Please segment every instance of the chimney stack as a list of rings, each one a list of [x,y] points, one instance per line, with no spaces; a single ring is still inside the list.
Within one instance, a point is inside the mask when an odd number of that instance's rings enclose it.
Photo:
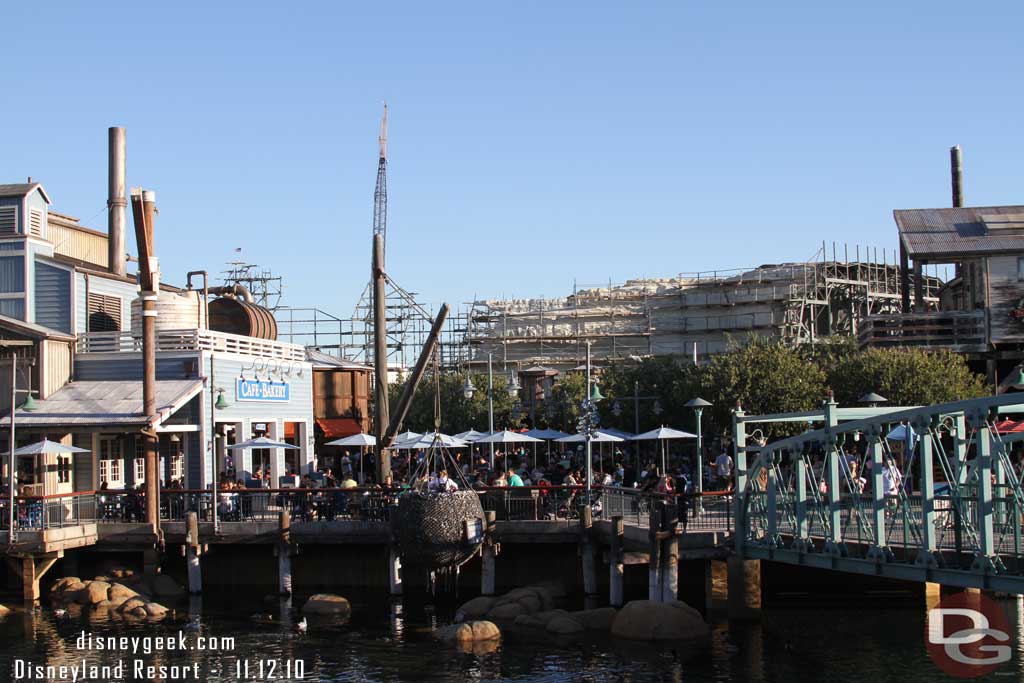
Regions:
[[[962,179],[962,164],[961,149],[958,144],[950,149],[951,176],[952,190],[952,204],[954,208],[959,208],[964,206],[964,199]]]
[[[126,191],[126,138],[125,129],[121,127],[111,127],[108,131],[108,246],[108,267],[113,274],[124,276],[126,269],[126,208],[127,204]]]

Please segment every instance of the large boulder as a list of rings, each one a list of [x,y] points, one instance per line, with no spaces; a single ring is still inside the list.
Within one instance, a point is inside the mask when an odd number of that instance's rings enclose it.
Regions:
[[[136,591],[120,583],[115,583],[111,585],[108,594],[108,607],[114,608],[118,608],[126,601],[131,598],[140,596]]]
[[[434,632],[435,637],[446,642],[455,642],[460,643],[499,640],[501,636],[500,629],[491,621],[478,620],[456,624],[439,629]]]
[[[651,641],[664,640],[690,640],[710,637],[710,629],[698,611],[681,601],[662,603],[646,600],[636,600],[628,603],[619,611],[612,622],[611,631],[613,636],[627,639]]]
[[[481,596],[476,598],[472,599],[460,606],[456,612],[455,619],[458,622],[478,619],[484,616],[495,605],[495,600],[493,597]]]
[[[547,623],[545,630],[549,633],[559,635],[575,635],[584,632],[584,627],[579,622],[567,615],[565,616],[556,616]]]
[[[86,584],[84,588],[80,590],[76,601],[82,604],[91,605],[95,605],[107,600],[110,587],[110,584],[106,582],[93,580]]]
[[[589,631],[596,631],[609,632],[611,628],[618,611],[613,607],[606,607],[595,609],[576,611],[569,614],[569,617],[581,624],[583,628]]]
[[[523,614],[519,616],[514,620],[514,624],[517,628],[526,629],[544,630],[552,619],[559,617],[565,617],[569,614],[566,610],[555,609],[536,613],[531,615]]]
[[[127,614],[131,613],[136,609],[140,608],[145,611],[146,600],[140,596],[138,596],[126,599],[117,610],[122,614]]]
[[[508,602],[503,604],[497,605],[487,612],[486,617],[491,620],[498,621],[513,621],[519,616],[528,613],[523,605],[518,602]]]
[[[350,603],[346,598],[331,594],[315,594],[308,599],[302,609],[303,614],[316,615],[348,615],[351,611]]]
[[[54,583],[50,590],[52,598],[61,602],[71,602],[76,600],[79,594],[85,587],[85,583],[81,581],[78,577],[63,577]]]

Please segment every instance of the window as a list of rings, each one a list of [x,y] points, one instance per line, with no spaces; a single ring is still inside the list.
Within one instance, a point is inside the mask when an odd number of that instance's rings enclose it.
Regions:
[[[64,456],[58,456],[57,461],[57,479],[59,484],[67,484],[71,482],[71,466],[70,457]]]
[[[111,331],[117,331],[121,329],[122,311],[122,300],[118,297],[94,293],[90,293],[88,297],[87,309],[88,315],[88,331],[92,332]]]
[[[134,458],[134,482],[137,484],[141,483],[145,481],[145,457]]]
[[[121,443],[116,437],[100,438],[100,454],[99,471],[101,483],[105,480],[111,488],[119,488],[123,483],[121,465]]]
[[[184,472],[184,456],[181,454],[176,454],[171,457],[171,468],[170,477],[172,481],[177,480],[183,480]]]
[[[29,213],[29,234],[38,237],[43,237],[43,213],[38,209],[32,208]]]
[[[18,206],[0,206],[0,234],[13,234],[17,232],[17,228]]]

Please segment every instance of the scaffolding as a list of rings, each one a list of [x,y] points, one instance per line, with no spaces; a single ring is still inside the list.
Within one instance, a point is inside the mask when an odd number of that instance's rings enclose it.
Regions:
[[[232,286],[238,284],[245,286],[253,296],[253,302],[272,311],[276,311],[280,307],[283,290],[282,278],[274,275],[269,269],[265,269],[256,264],[252,264],[239,261],[233,261],[226,264],[227,269],[221,272],[221,283],[225,286]]]
[[[484,363],[488,353],[506,365],[525,367],[537,364],[563,370],[583,363],[589,342],[593,359],[598,362],[633,360],[662,355],[685,355],[700,360],[757,336],[766,336],[791,345],[812,344],[824,336],[857,334],[859,321],[868,315],[899,312],[901,296],[899,270],[895,253],[860,247],[823,245],[808,262],[764,265],[748,269],[683,273],[673,278],[631,280],[619,285],[586,286],[574,283],[572,295],[554,299],[477,300],[471,303],[466,318],[466,364]],[[924,279],[925,307],[936,309],[942,280],[937,269]]]

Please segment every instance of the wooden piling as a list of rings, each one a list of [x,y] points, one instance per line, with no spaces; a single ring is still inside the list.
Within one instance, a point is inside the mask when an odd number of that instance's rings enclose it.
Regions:
[[[284,595],[292,595],[292,577],[290,535],[290,512],[283,509],[279,514],[279,535],[277,547],[279,582],[279,594]]]
[[[485,534],[482,551],[481,594],[487,596],[495,595],[495,585],[496,579],[495,568],[496,548],[494,540],[494,533],[496,526],[496,511],[485,511]]]
[[[661,580],[661,602],[671,602],[677,600],[678,594],[679,541],[676,532],[678,521],[678,507],[674,505],[666,505],[663,509],[662,525]]]
[[[662,515],[662,503],[651,506],[649,521],[649,584],[648,599],[660,603],[662,596],[660,575],[661,571],[661,541],[659,537]]]
[[[597,579],[596,556],[592,535],[592,510],[588,501],[579,507],[580,539],[584,594],[589,596],[597,594]]]
[[[621,607],[624,602],[624,568],[623,557],[624,521],[622,516],[613,516],[610,554],[609,561],[609,604],[614,607]]]
[[[401,557],[398,547],[394,545],[389,546],[388,569],[388,583],[390,596],[401,596],[403,593],[403,587]]]
[[[198,519],[197,513],[189,511],[186,515],[186,543],[185,550],[187,570],[188,586],[190,594],[195,595],[202,593],[202,578],[200,561],[201,547],[199,542]]]

